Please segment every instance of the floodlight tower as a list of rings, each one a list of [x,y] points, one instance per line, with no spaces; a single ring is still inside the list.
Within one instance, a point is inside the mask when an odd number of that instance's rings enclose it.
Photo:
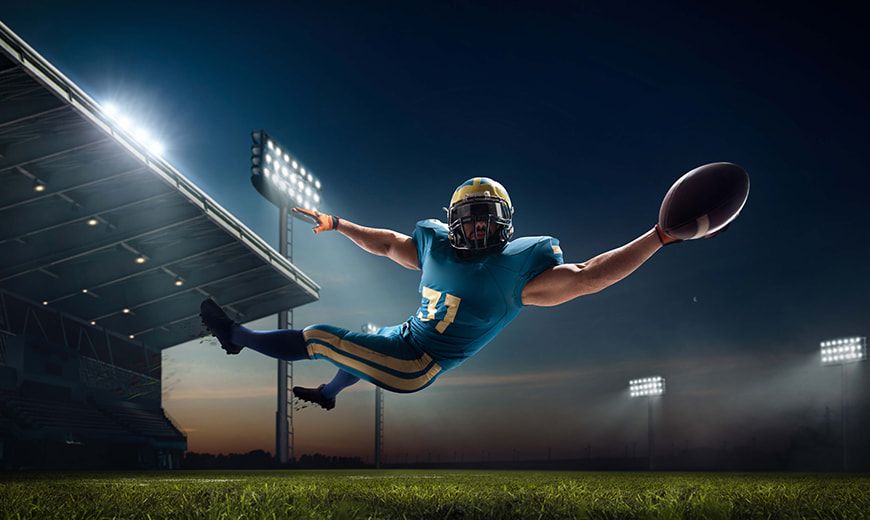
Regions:
[[[847,428],[846,375],[845,368],[846,364],[867,360],[867,337],[848,337],[834,339],[820,342],[822,366],[841,366],[841,403],[843,471],[848,471]]]
[[[375,389],[375,469],[381,469],[383,448],[384,430],[383,417],[384,419],[384,398],[383,389],[376,386]],[[375,333],[379,328],[370,322],[362,326],[362,331],[371,334]]]
[[[653,415],[653,398],[664,394],[665,388],[665,380],[661,375],[628,381],[631,398],[647,396],[648,405],[648,436],[649,458],[649,469],[654,470],[654,438]]]
[[[292,244],[293,222],[289,209],[298,206],[315,211],[320,206],[321,198],[321,183],[293,156],[263,130],[254,130],[252,134],[253,144],[251,148],[251,182],[261,195],[279,208],[279,252],[292,262]],[[293,407],[289,405],[289,392],[293,385],[293,363],[278,359],[278,401],[276,415],[276,453],[279,461],[285,463],[291,458],[295,458],[295,442],[293,426]],[[278,329],[287,329],[292,327],[293,309],[278,312]]]

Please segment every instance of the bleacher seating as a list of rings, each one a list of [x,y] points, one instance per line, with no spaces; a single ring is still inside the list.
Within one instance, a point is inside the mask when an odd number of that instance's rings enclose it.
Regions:
[[[183,436],[168,419],[161,412],[153,412],[137,408],[127,407],[112,407],[110,408],[102,408],[104,412],[116,421],[139,434],[144,436],[160,438],[177,438]]]
[[[63,327],[42,314],[43,306],[18,299],[0,288],[0,317],[11,316],[17,328],[13,332],[7,331],[7,323],[0,323],[0,470],[21,468],[91,469],[178,468],[187,444],[185,435],[166,416],[161,407],[160,355],[142,347],[132,348],[121,340],[109,340],[106,334],[87,335],[88,327],[81,325]],[[26,323],[36,323],[37,312],[42,326],[27,328]],[[41,329],[51,326],[51,334]]]
[[[13,425],[13,424],[0,410],[0,432],[10,431]]]
[[[132,432],[93,407],[87,404],[73,401],[53,401],[17,396],[9,396],[4,401],[6,412],[15,418],[28,429],[80,434],[92,437],[130,436]]]

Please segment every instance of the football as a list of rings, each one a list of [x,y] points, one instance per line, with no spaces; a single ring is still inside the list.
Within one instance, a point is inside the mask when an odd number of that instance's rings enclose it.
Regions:
[[[659,226],[664,233],[674,238],[684,240],[701,238],[721,230],[736,218],[745,204],[749,191],[749,176],[742,167],[724,161],[701,166],[690,171],[677,180],[671,187],[663,199],[659,215]]]

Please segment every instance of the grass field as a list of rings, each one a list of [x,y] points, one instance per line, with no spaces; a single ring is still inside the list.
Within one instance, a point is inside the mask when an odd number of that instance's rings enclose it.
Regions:
[[[590,518],[611,519],[634,518],[829,518],[852,519],[870,518],[870,475],[669,473],[628,473],[386,470],[382,471],[311,471],[92,473],[0,473],[0,519],[242,519],[447,518]]]

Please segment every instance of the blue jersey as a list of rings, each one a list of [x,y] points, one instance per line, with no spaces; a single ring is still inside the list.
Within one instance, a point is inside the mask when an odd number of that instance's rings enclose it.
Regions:
[[[418,313],[409,320],[409,339],[446,369],[454,368],[482,348],[516,317],[522,307],[522,292],[527,282],[540,273],[563,262],[558,240],[551,237],[526,237],[511,241],[500,251],[474,254],[461,252],[450,245],[447,225],[437,220],[425,220],[417,223],[413,236],[418,256],[418,265],[422,271],[420,290],[422,300]]]
[[[521,238],[510,242],[500,251],[473,254],[455,249],[447,238],[447,226],[439,220],[419,221],[413,234],[422,273],[420,288],[422,300],[418,313],[402,324],[381,329],[374,334],[355,332],[328,325],[312,325],[302,330],[310,359],[327,359],[344,371],[395,392],[416,392],[432,384],[443,371],[456,367],[490,341],[518,314],[522,307],[522,292],[527,282],[540,273],[563,262],[558,240],[548,237]]]

